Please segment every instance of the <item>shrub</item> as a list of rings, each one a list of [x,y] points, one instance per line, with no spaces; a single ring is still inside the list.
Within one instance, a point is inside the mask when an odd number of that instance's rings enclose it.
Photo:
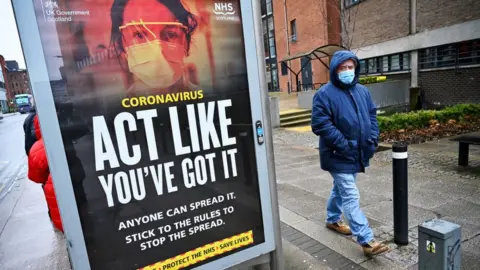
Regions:
[[[432,120],[437,121],[440,123],[444,123],[450,120],[462,122],[469,118],[473,118],[480,119],[480,104],[459,104],[451,107],[447,107],[441,110],[426,110],[404,113],[397,113],[390,116],[377,116],[379,127],[381,132],[391,131],[403,129],[416,129],[428,127]]]

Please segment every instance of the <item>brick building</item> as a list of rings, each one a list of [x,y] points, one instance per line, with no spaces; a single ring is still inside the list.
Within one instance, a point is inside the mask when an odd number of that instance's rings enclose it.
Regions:
[[[273,0],[273,14],[275,30],[276,52],[279,63],[288,58],[311,51],[319,47],[331,44],[340,44],[341,40],[339,32],[341,28],[339,19],[340,9],[335,0]],[[294,72],[298,74],[302,89],[318,88],[322,84],[328,82],[328,70],[321,62],[316,59],[309,60],[305,57],[301,57],[287,62],[288,64],[280,64],[279,85],[281,91],[288,91],[288,89],[296,89],[296,81]],[[328,63],[328,59],[322,59],[323,61]],[[291,68],[289,70],[286,65]]]
[[[29,81],[28,74],[26,70],[19,70],[17,71],[10,71],[7,73],[9,86],[9,90],[8,97],[9,99],[13,99],[15,95],[20,94],[31,94],[30,86]]]
[[[6,113],[4,112],[8,112],[8,100],[7,96],[8,90],[7,70],[5,61],[4,57],[0,54],[0,111]]]
[[[422,0],[399,1],[395,0],[344,0],[343,5],[343,13],[354,13],[356,18],[343,28],[343,33],[350,32],[351,46],[361,60],[362,73],[368,75],[375,75],[384,74],[390,79],[409,79],[411,87],[420,87],[424,107],[432,107],[464,103],[480,103],[480,5],[474,0],[460,0],[456,1],[440,0],[434,1]]]

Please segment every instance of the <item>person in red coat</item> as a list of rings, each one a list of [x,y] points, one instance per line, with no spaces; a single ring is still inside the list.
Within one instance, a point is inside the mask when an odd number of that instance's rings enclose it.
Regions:
[[[34,182],[41,184],[43,188],[49,212],[50,219],[56,228],[63,232],[63,228],[61,220],[58,206],[53,185],[52,178],[49,169],[48,162],[45,149],[43,140],[41,135],[39,123],[37,114],[34,119],[34,123],[35,133],[37,140],[32,146],[28,155],[28,178]]]

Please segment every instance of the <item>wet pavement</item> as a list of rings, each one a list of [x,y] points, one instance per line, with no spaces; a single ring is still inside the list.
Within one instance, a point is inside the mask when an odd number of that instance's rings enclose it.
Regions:
[[[341,255],[367,269],[417,269],[418,257],[418,225],[431,218],[440,218],[462,225],[462,269],[479,269],[480,255],[477,248],[480,243],[480,184],[480,147],[471,147],[469,168],[461,168],[457,166],[458,145],[445,139],[424,144],[409,146],[409,230],[410,242],[409,246],[399,247],[393,243],[393,193],[391,151],[380,152],[376,154],[365,174],[360,174],[357,181],[360,192],[360,203],[377,238],[387,243],[393,250],[370,260],[364,256],[353,238],[340,236],[325,229],[326,203],[333,183],[329,174],[320,170],[317,146],[318,138],[311,133],[292,132],[279,129],[274,131],[275,156],[280,212],[282,221],[328,247]]]
[[[26,165],[20,171],[21,178],[19,177],[14,183],[9,193],[0,203],[0,269],[4,270],[29,269],[65,270],[70,268],[69,262],[66,249],[65,240],[62,233],[54,229],[47,214],[47,207],[41,186],[25,178],[26,170]]]
[[[69,269],[69,264],[63,234],[54,230],[47,213],[47,208],[43,191],[40,185],[26,179],[27,169],[27,160],[24,148],[24,138],[23,123],[27,114],[12,114],[0,120],[0,142],[1,146],[0,157],[0,270],[15,269]]]
[[[23,124],[27,114],[9,114],[0,121],[0,195],[0,199],[4,196],[10,188],[21,167],[26,161],[24,146],[24,137]]]
[[[285,265],[289,269],[416,269],[418,260],[418,225],[426,220],[437,217],[462,225],[462,253],[463,269],[477,269],[480,264],[480,254],[477,249],[480,244],[480,175],[480,148],[472,147],[470,159],[471,166],[463,169],[457,166],[457,146],[446,139],[409,147],[409,227],[410,245],[403,247],[396,246],[393,242],[393,221],[391,152],[387,150],[376,154],[367,173],[359,175],[358,184],[360,190],[362,207],[377,237],[390,245],[392,251],[372,259],[365,258],[353,238],[340,236],[326,229],[324,225],[326,201],[332,185],[331,177],[319,168],[318,152],[315,148],[318,140],[313,134],[274,130],[274,136],[278,191],[281,216]],[[0,269],[70,269],[64,236],[53,228],[48,217],[46,204],[41,186],[25,178],[27,170],[23,147],[23,131],[22,126],[25,115],[9,116],[0,126],[7,123],[0,132],[2,145],[8,148],[12,155],[0,154],[3,160],[11,160],[8,166],[0,167],[1,178],[8,188],[3,190],[4,197],[0,201]]]

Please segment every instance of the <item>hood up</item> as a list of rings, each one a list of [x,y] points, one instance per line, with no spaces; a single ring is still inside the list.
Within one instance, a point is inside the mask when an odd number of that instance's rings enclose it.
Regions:
[[[359,60],[355,54],[350,51],[346,50],[342,50],[334,53],[330,63],[330,80],[333,84],[339,88],[343,89],[347,89],[357,84],[359,80],[360,67]],[[345,84],[339,80],[338,76],[337,71],[338,66],[349,59],[351,59],[355,62],[356,66],[355,71],[355,77],[351,84]]]

